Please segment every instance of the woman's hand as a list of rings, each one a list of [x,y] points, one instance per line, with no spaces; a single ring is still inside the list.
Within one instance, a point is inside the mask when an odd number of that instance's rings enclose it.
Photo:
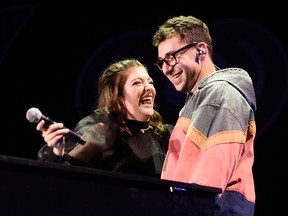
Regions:
[[[42,137],[49,147],[53,148],[53,152],[58,156],[62,156],[64,154],[65,144],[65,139],[64,135],[68,133],[70,129],[64,128],[64,124],[60,123],[54,123],[50,125],[47,127],[44,126],[45,122],[46,121],[42,120],[37,124],[36,129],[37,130],[42,132]]]

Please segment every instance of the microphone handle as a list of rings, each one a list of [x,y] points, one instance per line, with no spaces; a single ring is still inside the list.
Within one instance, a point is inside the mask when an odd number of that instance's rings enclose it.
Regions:
[[[64,135],[65,138],[75,143],[77,143],[82,144],[82,145],[86,143],[87,142],[83,140],[79,135],[74,132],[70,130],[69,131],[68,133]],[[46,127],[46,128],[50,125],[54,123],[57,123],[49,118],[49,117],[42,115],[42,118],[45,122],[44,127]]]

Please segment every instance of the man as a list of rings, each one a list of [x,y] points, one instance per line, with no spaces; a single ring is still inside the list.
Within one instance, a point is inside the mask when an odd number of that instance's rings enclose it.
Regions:
[[[232,68],[220,69],[213,63],[213,52],[212,41],[207,24],[192,16],[179,16],[168,19],[155,33],[153,37],[153,45],[158,47],[158,60],[155,64],[173,84],[176,90],[188,94],[185,104],[179,113],[179,117],[170,138],[168,151],[161,175],[162,179],[177,181],[221,188],[222,192],[217,199],[216,204],[217,215],[254,215],[255,201],[255,189],[252,168],[254,161],[254,142],[256,134],[255,114],[256,108],[255,92],[252,81],[248,73],[240,68]]]

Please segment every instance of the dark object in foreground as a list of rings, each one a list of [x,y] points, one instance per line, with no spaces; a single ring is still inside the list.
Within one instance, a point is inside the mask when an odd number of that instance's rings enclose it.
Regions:
[[[221,192],[221,189],[168,181],[155,178],[133,175],[82,167],[53,163],[0,155],[0,173],[1,197],[0,202],[2,203],[1,213],[7,213],[11,215],[32,215],[34,214],[47,215],[115,215],[121,213],[128,215],[196,215],[207,216],[214,215],[214,206],[215,196]]]

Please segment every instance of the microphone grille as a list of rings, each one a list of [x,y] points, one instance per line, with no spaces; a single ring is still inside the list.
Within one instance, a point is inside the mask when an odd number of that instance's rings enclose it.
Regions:
[[[37,108],[33,107],[29,109],[26,113],[26,117],[29,122],[33,123],[37,123],[41,120],[42,116],[42,114],[40,110]]]

